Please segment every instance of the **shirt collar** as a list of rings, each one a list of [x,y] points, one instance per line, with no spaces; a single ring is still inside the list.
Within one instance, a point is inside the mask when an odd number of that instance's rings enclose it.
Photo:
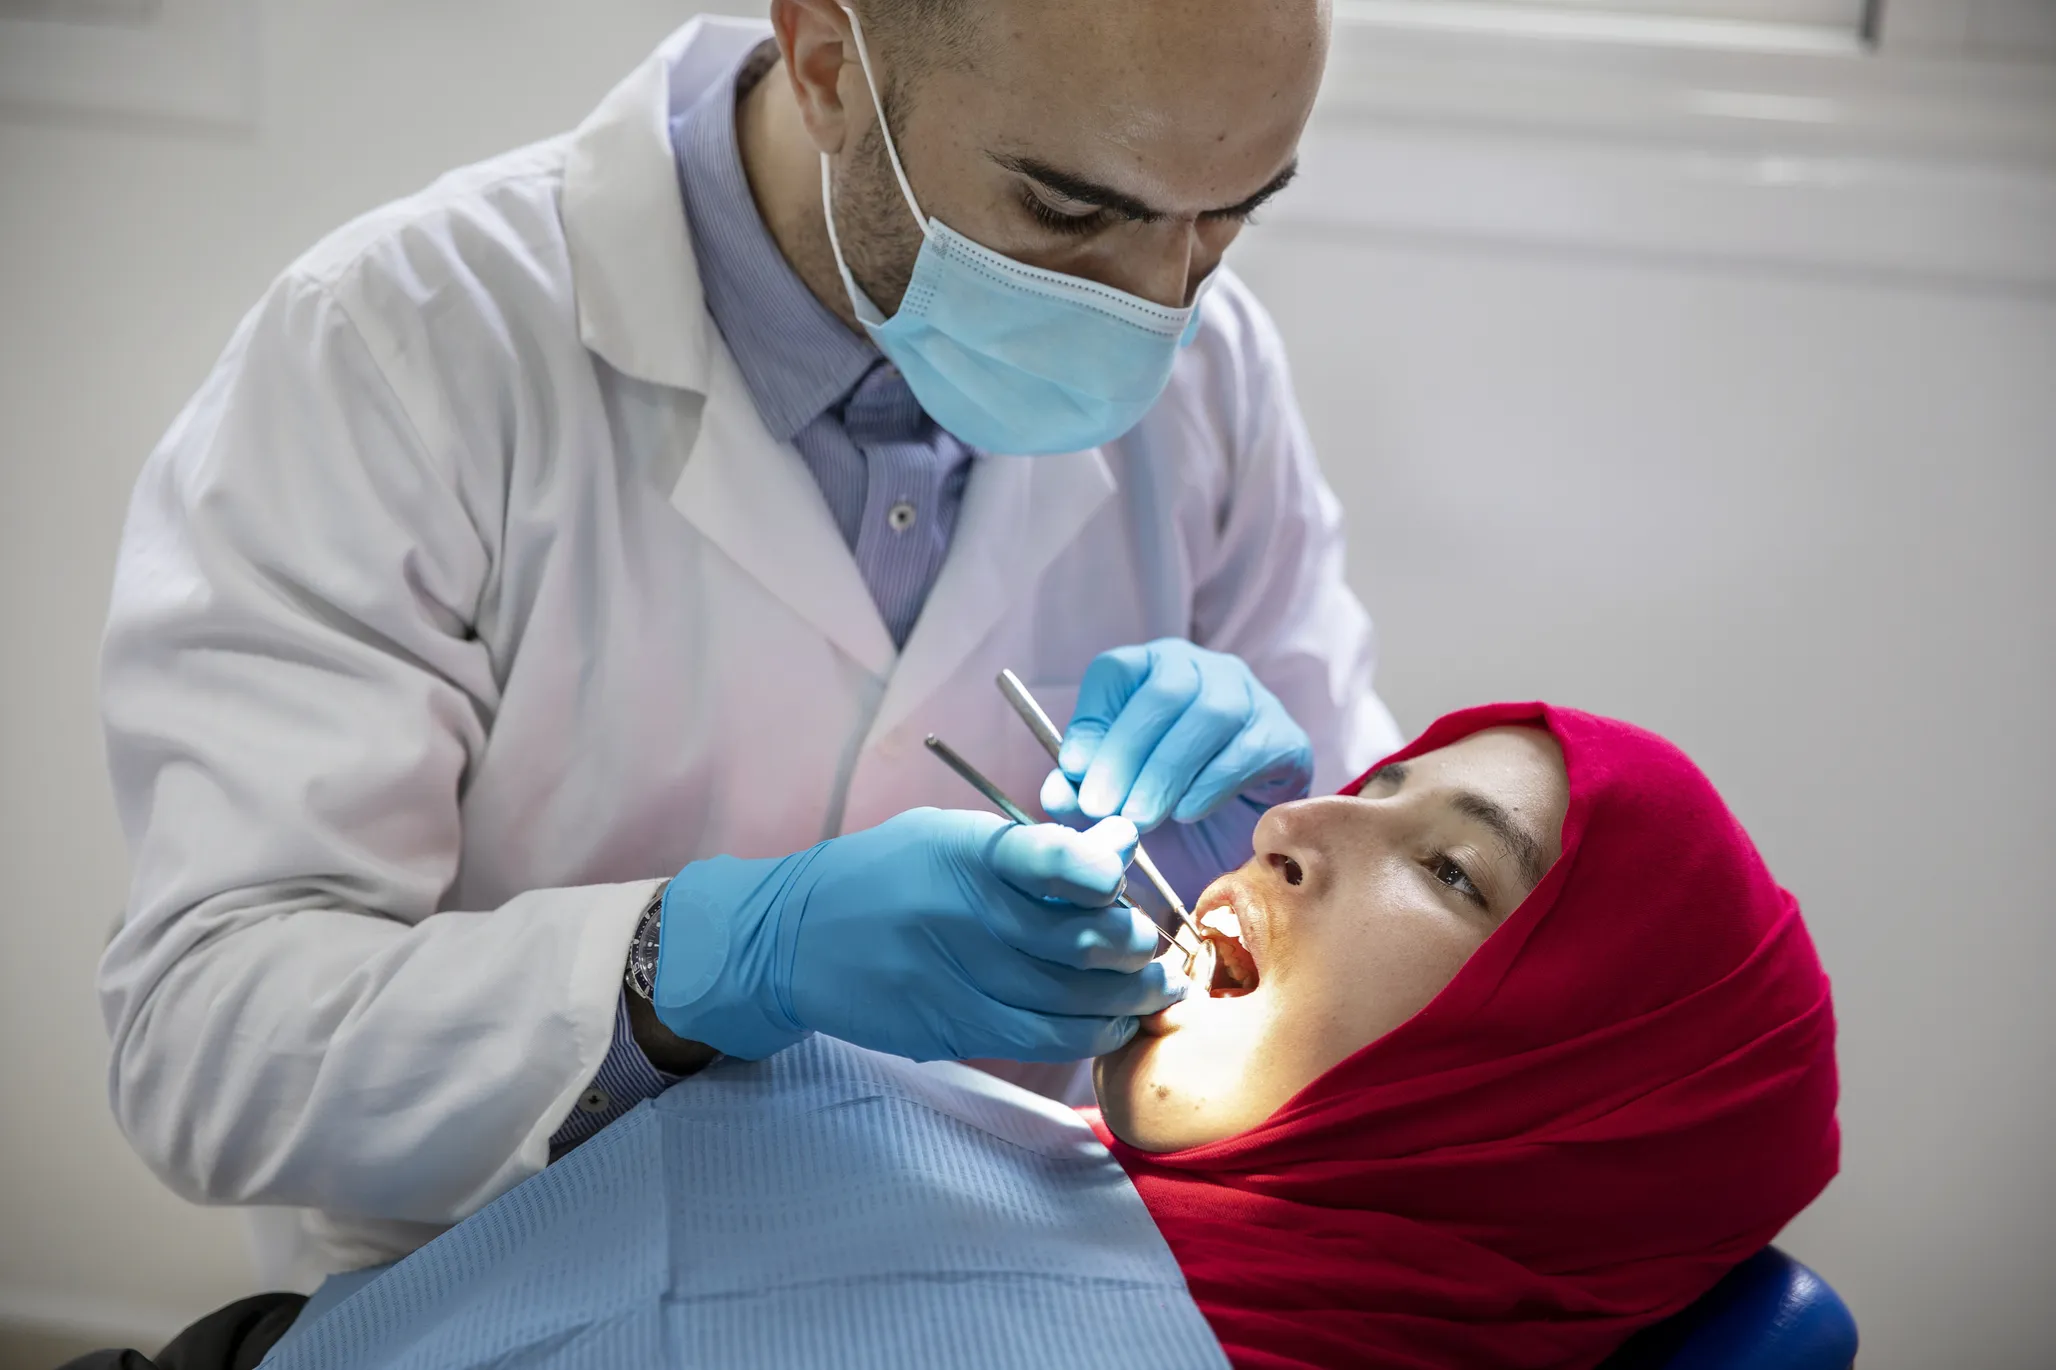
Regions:
[[[748,53],[724,78],[716,81],[673,121],[672,132],[689,234],[700,271],[707,307],[773,437],[784,443],[848,394],[879,359],[876,348],[827,309],[791,268],[758,214],[740,159],[735,129],[736,75],[750,58]]]

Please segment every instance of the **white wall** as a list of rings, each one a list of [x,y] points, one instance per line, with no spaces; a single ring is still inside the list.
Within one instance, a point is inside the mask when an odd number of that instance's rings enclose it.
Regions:
[[[1463,703],[1538,696],[1631,718],[1673,737],[1706,767],[1803,905],[1837,990],[1843,1076],[1844,1173],[1786,1241],[1836,1283],[1860,1317],[1867,1368],[1943,1366],[2020,1370],[2050,1363],[2047,1301],[2056,1264],[2056,1034],[2045,981],[2056,950],[2050,915],[2056,562],[2047,520],[2056,503],[2056,305],[1426,246],[1312,238],[1269,245],[1245,266],[1294,343],[1312,425],[1353,519],[1354,578],[1381,620],[1387,698],[1410,727]]]
[[[667,31],[702,6],[683,0],[501,0],[423,4],[415,0],[282,0],[262,6],[259,118],[253,130],[154,129],[142,120],[0,118],[0,868],[9,892],[0,921],[0,1318],[30,1316],[160,1336],[248,1289],[250,1278],[238,1223],[170,1198],[132,1155],[110,1121],[104,1094],[105,1037],[89,987],[99,946],[125,899],[125,858],[105,785],[94,699],[95,656],[120,520],[137,467],[272,275],[329,228],[454,166],[570,127]]]
[[[1866,1368],[2035,1365],[2056,1256],[2056,1028],[2041,981],[2056,951],[2046,893],[2056,735],[2045,709],[2055,687],[2056,293],[2037,272],[2042,189],[1943,198],[1930,178],[1891,183],[1942,267],[1960,237],[2012,245],[1992,273],[1838,256],[1832,241],[1786,255],[1737,230],[1732,253],[1655,213],[1627,242],[1536,190],[1532,231],[1518,204],[1475,221],[1475,198],[1442,186],[1443,215],[1421,212],[1394,166],[1452,166],[1479,152],[1336,112],[1303,186],[1238,257],[1292,343],[1309,418],[1354,523],[1354,576],[1386,634],[1385,693],[1410,727],[1464,702],[1531,694],[1625,715],[1669,733],[1707,765],[1807,908],[1837,989],[1843,1025],[1845,1174],[1788,1238],[1848,1295],[1866,1332]],[[657,0],[275,3],[263,7],[260,118],[246,133],[153,130],[133,121],[0,119],[0,867],[12,895],[0,919],[0,1320],[32,1314],[146,1337],[245,1290],[249,1278],[236,1225],[168,1198],[128,1152],[107,1118],[90,968],[124,893],[125,860],[104,789],[93,700],[94,650],[123,503],[137,465],[269,275],[328,226],[455,163],[567,126],[689,6]],[[1563,145],[1492,135],[1489,166],[1556,165],[1586,205],[1654,197],[1635,161],[1594,172]]]

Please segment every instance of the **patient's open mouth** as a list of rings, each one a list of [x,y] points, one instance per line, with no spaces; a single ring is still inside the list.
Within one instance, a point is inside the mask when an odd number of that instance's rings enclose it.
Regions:
[[[1201,999],[1201,990],[1208,1001],[1245,997],[1260,989],[1262,974],[1255,952],[1267,950],[1272,929],[1268,913],[1233,882],[1224,879],[1211,886],[1193,910],[1203,936],[1190,973],[1195,992],[1167,1008],[1142,1020],[1143,1034],[1156,1039],[1176,1031],[1191,1020],[1186,1016]]]
[[[1224,904],[1207,910],[1197,919],[1206,936],[1206,950],[1212,953],[1212,970],[1206,986],[1209,997],[1224,998],[1246,994],[1259,987],[1260,977],[1256,962],[1243,944],[1240,915],[1233,907]],[[1199,971],[1205,972],[1204,956]]]

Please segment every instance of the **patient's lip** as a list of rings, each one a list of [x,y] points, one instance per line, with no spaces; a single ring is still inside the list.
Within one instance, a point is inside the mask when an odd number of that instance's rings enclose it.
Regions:
[[[1230,910],[1234,908],[1240,883],[1238,874],[1230,874],[1217,879],[1203,891],[1201,898],[1192,907],[1191,912],[1196,922],[1203,922],[1207,915],[1218,910]]]
[[[1241,926],[1240,940],[1261,974],[1266,963],[1272,926],[1269,905],[1257,899],[1250,898],[1239,905],[1239,918]]]
[[[1268,910],[1244,881],[1236,876],[1230,876],[1218,881],[1207,890],[1193,911],[1195,920],[1203,926],[1228,933],[1240,946],[1254,965],[1260,985],[1264,966],[1264,957],[1261,951],[1268,931]]]

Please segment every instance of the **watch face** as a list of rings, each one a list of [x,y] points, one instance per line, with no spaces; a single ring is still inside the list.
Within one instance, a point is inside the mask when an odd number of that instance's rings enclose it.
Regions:
[[[652,900],[641,919],[630,955],[628,968],[631,987],[645,999],[652,999],[660,939],[661,919],[661,896]]]

